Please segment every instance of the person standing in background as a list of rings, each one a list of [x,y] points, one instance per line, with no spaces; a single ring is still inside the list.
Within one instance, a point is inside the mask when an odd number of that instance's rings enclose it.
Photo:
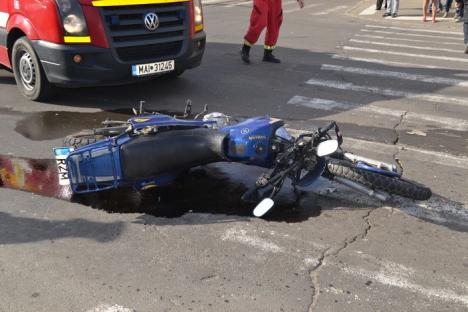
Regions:
[[[280,63],[280,60],[273,55],[273,51],[275,47],[278,37],[283,18],[283,14],[281,0],[254,0],[253,5],[253,9],[251,15],[249,28],[244,38],[244,43],[241,52],[241,58],[244,63],[250,64],[250,52],[251,46],[255,44],[263,30],[267,28],[265,39],[263,62]],[[297,0],[300,8],[304,8],[304,0]]]
[[[423,14],[422,21],[425,22],[427,21],[427,14],[429,3],[430,0],[423,0]],[[435,1],[432,1],[432,22],[435,23],[437,22],[436,18],[437,10],[437,0],[433,0]]]
[[[456,11],[454,19],[455,19],[455,22],[462,22],[464,19],[464,0],[456,0]]]
[[[448,16],[448,14],[452,5],[453,0],[446,0],[446,2],[444,6],[444,11],[443,18],[449,17]]]
[[[381,10],[382,6],[384,2],[385,1],[384,8],[387,9],[387,0],[381,0],[377,0],[376,5],[376,10]]]
[[[464,36],[465,50],[465,54],[468,54],[468,0],[465,0],[464,3]]]
[[[393,18],[397,17],[399,8],[399,0],[388,0],[387,3],[387,9],[385,14],[383,14],[383,17],[391,16]]]

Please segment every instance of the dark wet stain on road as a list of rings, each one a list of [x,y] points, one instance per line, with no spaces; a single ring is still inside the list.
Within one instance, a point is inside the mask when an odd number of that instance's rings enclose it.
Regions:
[[[52,197],[81,204],[112,213],[144,213],[158,217],[179,217],[187,213],[206,213],[245,216],[251,216],[254,204],[243,202],[240,197],[247,189],[244,185],[231,181],[227,175],[214,167],[198,167],[176,180],[172,186],[140,192],[133,189],[121,189],[85,194],[73,194],[68,186],[59,186],[55,160],[40,160],[0,155],[0,187],[25,191],[48,197]],[[307,197],[307,207],[301,207],[305,197],[300,202],[289,196],[279,196],[275,208],[267,216],[265,220],[285,222],[300,222],[316,216],[320,215],[320,207],[315,203],[315,199],[310,193]]]
[[[48,111],[29,114],[23,119],[17,122],[15,129],[16,132],[31,140],[37,141],[61,138],[65,136],[85,129],[89,129],[98,127],[102,127],[101,122],[107,118],[115,120],[120,120],[125,121],[131,116],[131,110],[108,111],[97,112],[91,113],[58,111],[54,112]]]
[[[132,109],[120,109],[116,110],[93,112],[82,112],[50,111],[31,113],[24,113],[8,110],[9,114],[22,115],[26,116],[16,123],[15,131],[20,134],[29,139],[35,141],[47,140],[61,138],[85,129],[91,129],[99,127],[103,127],[102,122],[106,120],[111,120],[126,121],[134,115]],[[167,111],[158,112],[172,116],[181,116],[183,112]]]

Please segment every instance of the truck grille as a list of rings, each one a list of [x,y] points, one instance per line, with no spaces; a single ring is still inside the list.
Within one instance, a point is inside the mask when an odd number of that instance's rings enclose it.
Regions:
[[[188,8],[188,2],[181,3],[159,4],[132,6],[106,7],[101,8],[111,46],[115,49],[119,58],[125,62],[151,60],[173,57],[177,56],[181,51],[184,39],[188,36],[189,27]],[[156,13],[159,19],[159,26],[155,31],[151,31],[146,28],[144,22],[145,15],[152,12]]]

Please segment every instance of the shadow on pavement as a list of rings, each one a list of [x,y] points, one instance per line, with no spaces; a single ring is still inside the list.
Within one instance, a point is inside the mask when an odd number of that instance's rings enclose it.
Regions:
[[[170,220],[192,213],[204,213],[223,216],[217,220],[198,218],[193,222],[199,224],[232,222],[244,217],[251,217],[255,204],[242,201],[241,197],[248,187],[254,184],[255,180],[264,169],[240,164],[220,163],[195,168],[178,178],[170,187],[156,188],[142,192],[127,188],[87,194],[72,194],[69,188],[58,185],[58,176],[54,160],[37,160],[0,155],[0,187],[20,190],[76,203],[111,213],[143,213],[136,222],[140,223],[161,225],[178,223]],[[361,209],[378,208],[383,205],[343,186],[337,186],[324,179],[319,179],[307,192],[303,192],[301,196],[295,196],[291,186],[286,183],[283,189],[275,200],[275,207],[263,218],[268,221],[293,223],[305,221],[321,214],[322,209]],[[445,226],[458,231],[466,231],[467,227],[463,225],[450,214],[455,211],[462,209],[460,204],[434,194],[428,202],[417,202],[399,197],[390,204],[412,215],[429,222]],[[81,229],[80,224],[87,223],[91,229],[107,226],[82,220],[57,222],[57,227],[68,222],[79,227],[77,236],[86,235]],[[26,219],[25,224],[29,222],[31,226],[40,228],[44,224],[52,224],[56,221]],[[66,235],[66,230],[42,235]],[[13,218],[6,214],[3,219]],[[162,221],[149,216],[166,219]],[[32,224],[37,221],[37,226]],[[424,206],[429,208],[420,209]]]
[[[129,109],[138,105],[140,100],[146,100],[147,110],[164,111],[182,111],[188,98],[194,102],[194,110],[202,108],[203,104],[208,104],[211,111],[221,111],[234,116],[251,116],[268,114],[285,120],[304,121],[304,127],[308,126],[311,120],[329,116],[345,110],[352,110],[379,101],[399,98],[370,93],[357,94],[355,105],[348,108],[313,109],[306,107],[285,104],[295,95],[311,96],[326,99],[331,93],[346,102],[346,91],[304,84],[310,78],[347,83],[351,80],[360,85],[386,88],[392,78],[375,79],[344,72],[322,71],[321,66],[326,63],[358,67],[364,63],[357,61],[333,59],[331,54],[279,47],[277,53],[284,61],[279,66],[260,62],[260,49],[252,49],[253,65],[247,66],[242,64],[238,56],[239,45],[220,43],[208,43],[204,62],[201,67],[187,72],[178,79],[157,78],[141,83],[121,86],[75,89],[62,89],[57,97],[48,103],[67,106],[100,108],[106,111],[101,113],[83,113],[45,112],[28,114],[17,124],[17,131],[33,140],[44,140],[61,137],[84,128],[96,127],[106,117],[118,118],[128,116]],[[191,211],[246,216],[251,214],[252,206],[238,201],[243,190],[242,184],[236,183],[230,185],[226,177],[204,179],[202,171],[193,171],[178,187],[162,191],[155,191],[142,196],[133,192],[114,192],[74,197],[74,201],[113,212],[132,212],[139,211],[158,216],[179,216]],[[299,213],[293,212],[288,216],[284,211],[299,207],[296,202],[286,198],[280,201],[270,220],[302,221],[319,214],[319,208],[306,209]],[[467,70],[416,68],[370,64],[366,64],[365,68],[370,66],[383,70],[409,72],[421,75],[457,78]],[[418,84],[418,93],[437,93],[450,86],[413,81],[413,85]],[[10,186],[2,182],[3,186],[37,192],[34,187]],[[52,193],[44,195],[70,200],[65,195]],[[363,138],[371,130],[362,127]],[[373,131],[388,131],[377,126]],[[342,130],[346,133],[346,128],[352,124],[344,126]],[[422,142],[427,138],[419,138]],[[289,209],[279,209],[283,206]]]
[[[58,220],[49,220],[14,216],[8,213],[0,212],[0,244],[4,245],[11,244],[17,244],[47,240],[52,240],[67,238],[87,238],[102,243],[110,242],[117,238],[122,232],[124,228],[124,222],[105,223],[89,221],[84,219]]]

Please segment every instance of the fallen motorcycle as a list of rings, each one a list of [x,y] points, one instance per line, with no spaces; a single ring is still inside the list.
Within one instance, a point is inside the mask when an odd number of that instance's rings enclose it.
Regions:
[[[286,179],[290,179],[294,188],[304,188],[311,185],[321,176],[335,181],[385,202],[393,194],[417,200],[425,200],[431,198],[431,189],[413,182],[403,179],[396,166],[346,152],[341,148],[343,138],[338,126],[334,121],[309,133],[303,133],[294,137],[285,129],[283,121],[266,116],[237,121],[221,113],[208,113],[207,109],[191,118],[191,104],[187,105],[183,116],[171,116],[163,114],[144,112],[142,103],[139,112],[134,110],[136,116],[126,121],[103,121],[104,127],[69,136],[65,140],[66,147],[55,148],[60,184],[69,185],[74,193],[89,193],[124,187],[133,187],[140,190],[170,185],[177,177],[194,167],[216,162],[228,161],[266,168],[266,172],[257,179],[255,184],[243,195],[242,199],[258,203],[253,211],[254,216],[262,217],[275,205],[273,199],[280,191]]]

